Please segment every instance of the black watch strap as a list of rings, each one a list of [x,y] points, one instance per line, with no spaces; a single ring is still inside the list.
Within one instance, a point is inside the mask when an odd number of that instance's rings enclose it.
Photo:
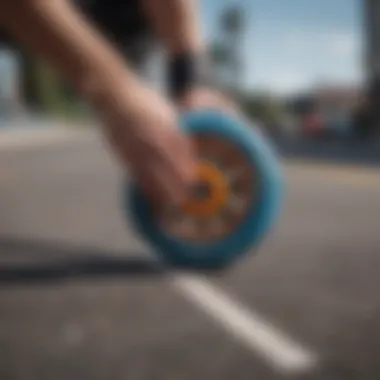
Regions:
[[[169,95],[175,99],[180,97],[189,90],[194,87],[199,85],[212,86],[216,85],[211,66],[206,57],[190,53],[182,53],[171,57],[169,60],[167,70],[167,82]]]

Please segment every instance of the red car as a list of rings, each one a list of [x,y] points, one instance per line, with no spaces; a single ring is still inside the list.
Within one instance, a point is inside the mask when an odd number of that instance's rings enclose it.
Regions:
[[[326,128],[325,124],[323,120],[322,116],[316,113],[312,113],[314,114],[309,114],[302,117],[301,122],[301,133],[306,136],[308,137],[315,138],[322,137],[325,132]]]

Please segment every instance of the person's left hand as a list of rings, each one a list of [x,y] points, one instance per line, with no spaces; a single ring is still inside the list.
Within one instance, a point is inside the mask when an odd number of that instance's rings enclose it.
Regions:
[[[181,111],[190,111],[204,109],[212,109],[231,114],[235,114],[239,112],[237,104],[229,97],[223,93],[217,90],[211,88],[205,87],[197,87],[188,91],[177,101],[177,105],[178,105]]]

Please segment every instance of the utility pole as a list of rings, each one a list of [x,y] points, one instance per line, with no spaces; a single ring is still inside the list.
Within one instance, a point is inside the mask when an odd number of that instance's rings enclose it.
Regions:
[[[365,61],[366,79],[368,91],[367,94],[367,99],[373,132],[378,136],[380,136],[380,2],[377,0],[363,0],[364,10],[365,46]]]

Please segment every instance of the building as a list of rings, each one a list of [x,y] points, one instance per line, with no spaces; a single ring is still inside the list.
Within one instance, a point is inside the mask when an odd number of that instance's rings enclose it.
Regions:
[[[16,54],[10,50],[4,48],[0,48],[0,120],[7,120],[19,113],[20,109],[20,70],[19,61]]]

